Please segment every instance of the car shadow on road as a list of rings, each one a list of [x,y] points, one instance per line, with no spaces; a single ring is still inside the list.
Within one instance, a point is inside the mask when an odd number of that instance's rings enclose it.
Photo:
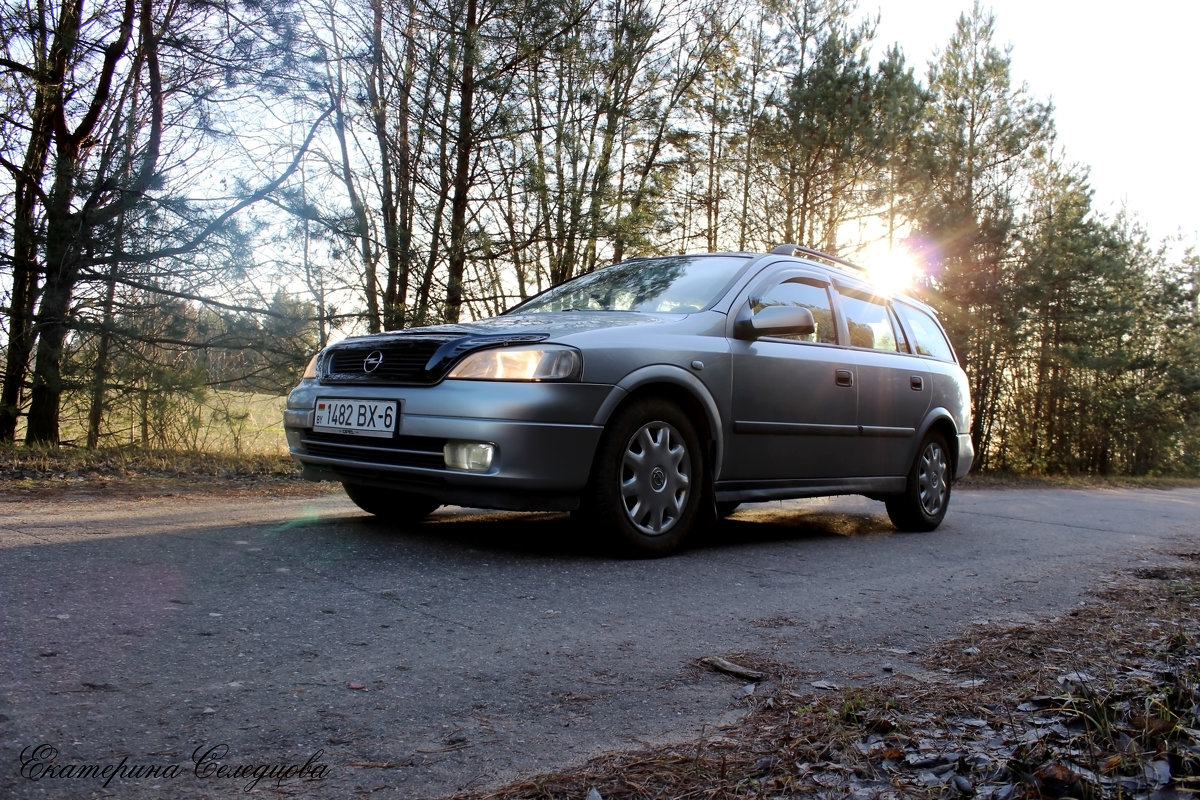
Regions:
[[[559,559],[604,560],[629,557],[611,539],[578,525],[565,513],[527,512],[493,512],[457,509],[441,509],[421,523],[403,527],[367,516],[348,519],[368,537],[402,542],[433,550],[458,549]],[[813,540],[893,534],[894,530],[883,513],[831,510],[797,510],[765,505],[746,507],[708,529],[696,532],[681,552],[724,550],[767,545],[801,544]]]
[[[751,506],[723,520],[713,529],[700,537],[700,541],[713,546],[736,546],[743,543],[787,542],[802,539],[881,535],[894,534],[895,530],[883,512],[828,510],[804,510],[782,509],[771,506],[757,507]]]

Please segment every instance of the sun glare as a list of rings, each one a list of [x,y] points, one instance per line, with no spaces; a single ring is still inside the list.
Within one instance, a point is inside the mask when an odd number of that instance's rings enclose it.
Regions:
[[[902,245],[896,245],[889,249],[886,244],[867,248],[855,258],[866,268],[874,282],[881,288],[888,291],[905,291],[913,288],[923,271],[920,259]]]

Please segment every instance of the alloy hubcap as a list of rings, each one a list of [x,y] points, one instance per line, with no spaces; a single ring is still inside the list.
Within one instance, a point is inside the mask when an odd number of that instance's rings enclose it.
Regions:
[[[929,442],[922,454],[918,469],[918,492],[921,505],[927,515],[934,517],[940,512],[946,500],[949,490],[949,486],[945,478],[948,464],[945,452],[936,442]]]
[[[645,424],[635,432],[628,442],[622,457],[620,481],[620,492],[627,517],[640,532],[654,536],[666,533],[679,521],[686,504],[690,488],[691,462],[682,435],[670,423],[656,421]]]

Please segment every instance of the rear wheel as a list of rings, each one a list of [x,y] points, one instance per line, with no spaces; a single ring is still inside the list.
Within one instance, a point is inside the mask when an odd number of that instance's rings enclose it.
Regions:
[[[676,550],[695,526],[704,520],[704,502],[706,474],[702,448],[693,424],[677,406],[663,399],[652,398],[635,402],[623,409],[611,420],[598,449],[592,477],[582,510],[592,523],[613,534],[626,549],[640,555],[661,556]]]
[[[908,475],[906,488],[903,493],[889,497],[885,501],[888,514],[893,523],[898,529],[906,531],[930,531],[938,527],[944,518],[947,511],[951,492],[951,466],[945,439],[940,433],[929,433],[923,441]]]
[[[441,505],[432,498],[420,494],[352,483],[343,483],[343,488],[350,499],[361,509],[385,521],[401,525],[418,523]]]

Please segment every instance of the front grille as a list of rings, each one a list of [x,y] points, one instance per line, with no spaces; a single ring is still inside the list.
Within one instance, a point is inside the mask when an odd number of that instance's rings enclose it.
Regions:
[[[432,385],[440,381],[459,358],[472,351],[485,348],[527,344],[543,341],[548,336],[543,333],[466,334],[461,331],[449,332],[438,331],[427,333],[403,333],[351,340],[328,349],[322,368],[321,383],[326,384],[385,384]]]
[[[448,341],[458,337],[448,336],[444,337],[415,337],[372,343],[336,347],[331,350],[324,369],[323,383],[372,383],[429,385],[435,383],[441,376],[426,369],[433,355]],[[366,369],[378,361],[372,370]],[[368,364],[368,358],[372,358],[372,364]]]
[[[373,439],[369,437],[349,436],[316,432],[310,432],[302,440],[303,448],[310,454],[323,457],[338,458],[389,466],[406,466],[441,469],[445,467],[443,452],[445,440],[440,438],[409,436],[398,436],[391,439]]]

